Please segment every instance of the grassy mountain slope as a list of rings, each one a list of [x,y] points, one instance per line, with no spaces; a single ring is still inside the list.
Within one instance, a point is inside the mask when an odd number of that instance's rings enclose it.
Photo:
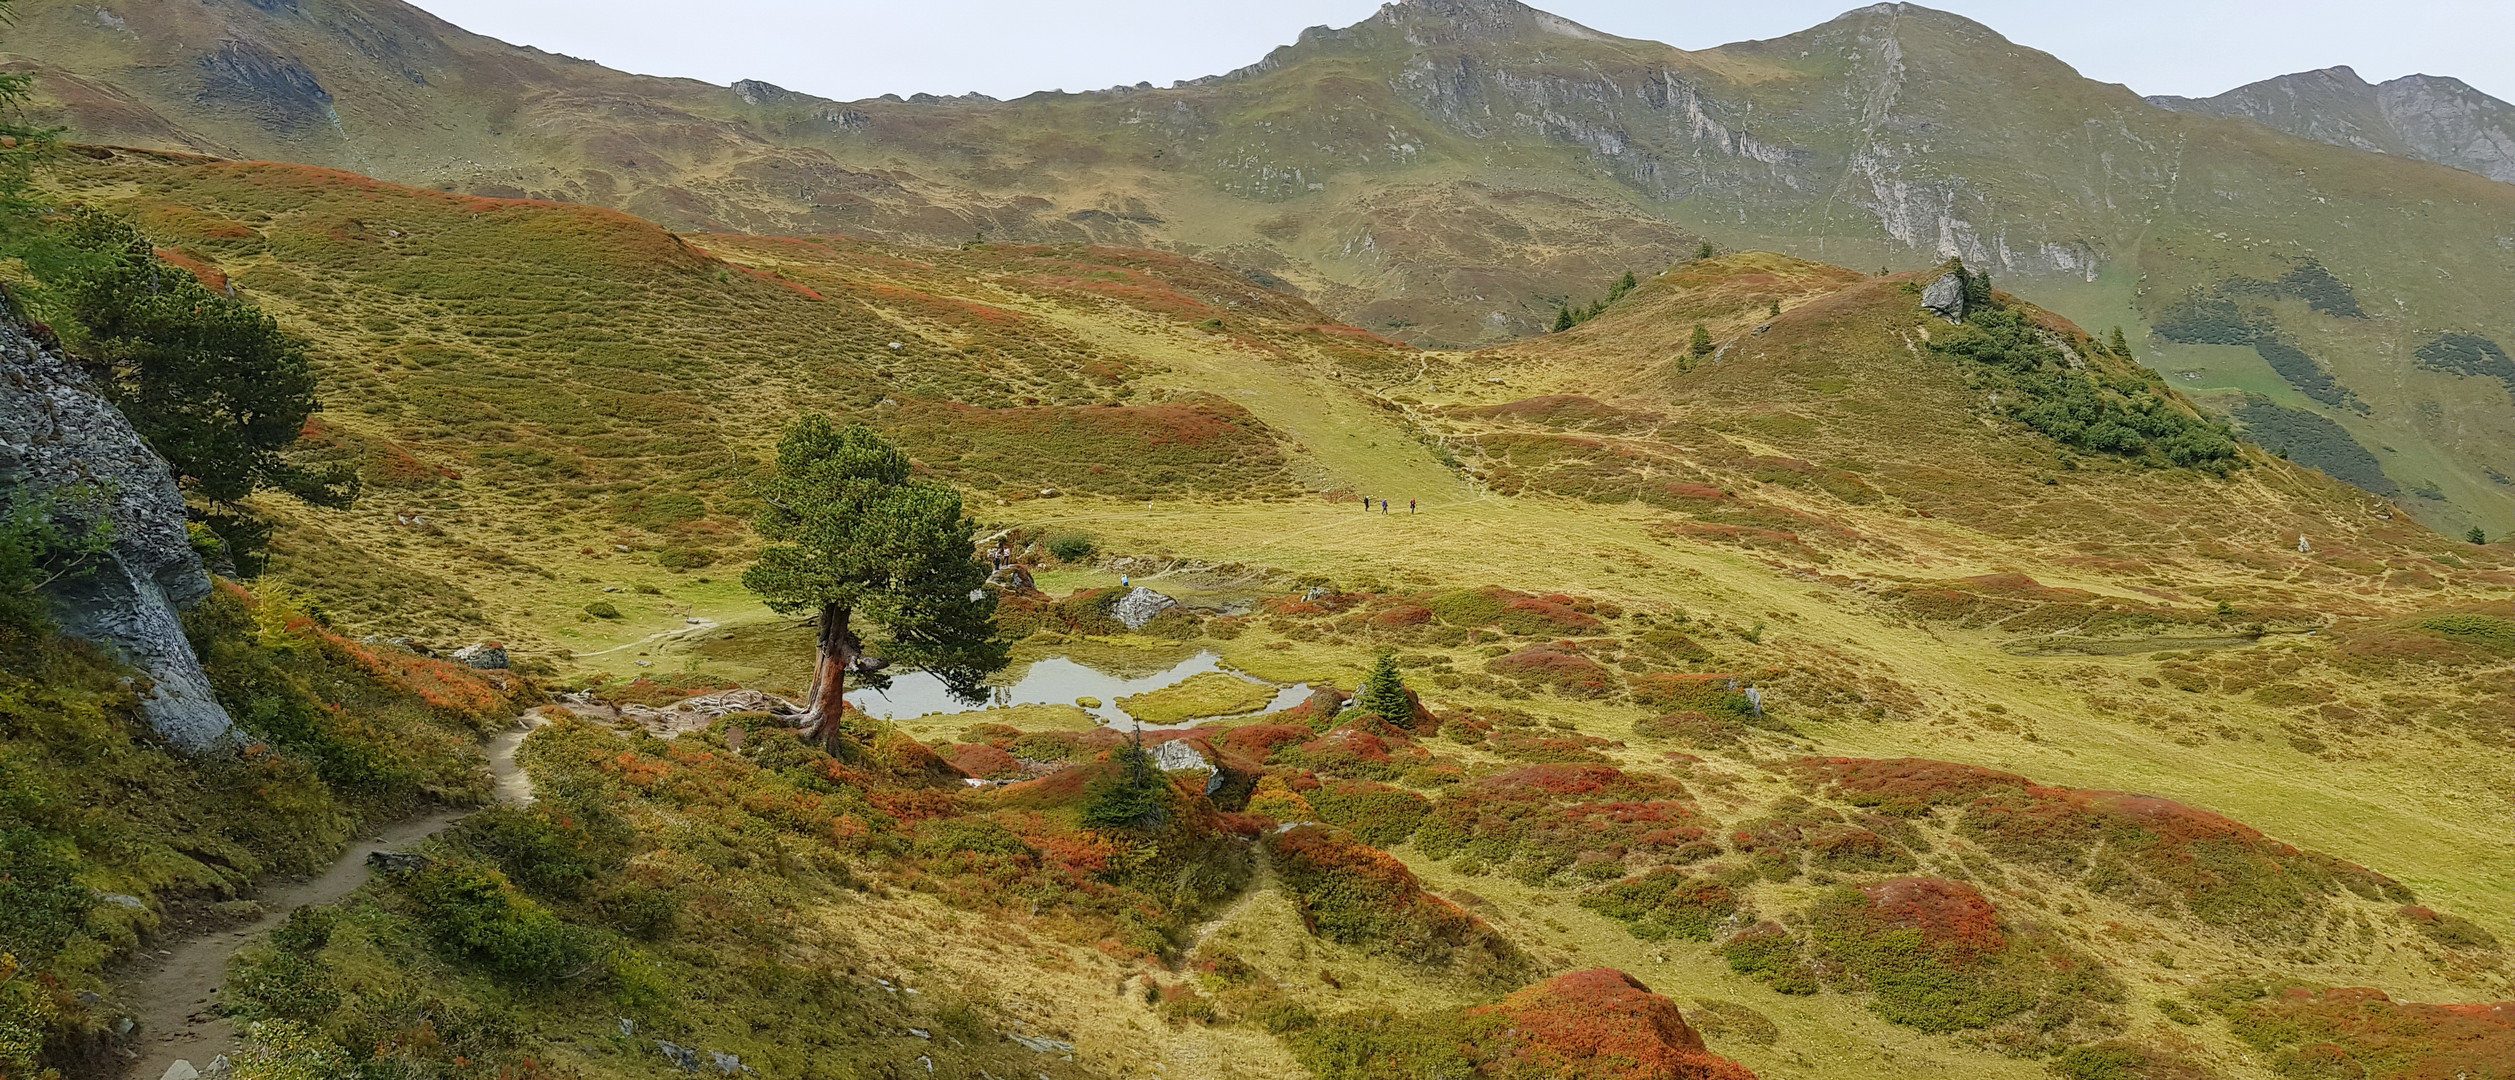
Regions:
[[[748,717],[658,735],[595,704],[527,744],[550,805],[448,840],[431,875],[384,881],[301,927],[231,980],[230,1007],[439,1075],[535,1062],[601,1076],[658,1068],[653,1038],[728,1054],[779,1077],[856,1069],[1123,1074],[1154,1062],[1258,1077],[1406,1062],[1458,1071],[1591,1045],[1506,1018],[1657,1005],[1581,981],[1503,994],[1535,979],[1604,966],[1638,975],[1725,1056],[1765,1076],[1901,1076],[1920,1058],[1961,1077],[2028,1077],[2073,1054],[2152,1076],[2261,1077],[2332,1047],[2394,1069],[2493,1059],[2488,1005],[2509,998],[2504,912],[2514,573],[2501,549],[2445,541],[2386,502],[2253,448],[2176,467],[2165,441],[2069,444],[2035,404],[2082,385],[2103,413],[2190,434],[2208,423],[2155,374],[2014,296],[1960,329],[1919,308],[1922,282],[1755,252],[1677,266],[1569,332],[1470,354],[1432,353],[1378,338],[1212,264],[1147,250],[983,244],[962,249],[671,232],[609,210],[417,190],[324,170],[116,152],[56,173],[64,194],[135,214],[174,256],[227,280],[315,342],[326,402],[312,452],[361,464],[371,495],[349,512],[280,506],[273,575],[307,589],[339,633],[497,639],[615,702],[650,704],[733,681],[792,690],[800,632],[739,594],[744,480],[783,418],[813,407],[883,427],[1020,542],[1080,532],[1110,558],[1039,561],[1045,596],[1012,607],[1022,653],[1157,668],[1207,648],[1261,678],[1345,685],[1389,648],[1429,708],[1409,726],[1302,711],[1197,734],[1231,782],[1177,787],[1182,830],[1124,850],[1075,826],[1120,740],[1047,707],[866,726],[862,760],[833,760]],[[1125,635],[1096,607],[1122,571],[1179,595],[1256,607]],[[1077,767],[989,792],[957,781],[1022,758]],[[1362,493],[1422,512],[1361,515]],[[1826,758],[1951,762],[1872,768]]]
[[[78,4],[29,4],[16,46],[48,80],[53,112],[98,140],[303,161],[473,194],[550,197],[619,207],[680,227],[955,244],[975,236],[1030,242],[1108,242],[1204,254],[1264,281],[1288,282],[1342,320],[1419,343],[1490,343],[1542,329],[1557,302],[1585,303],[1623,270],[1663,267],[1704,237],[1859,266],[1909,266],[1959,254],[2093,327],[2156,328],[2160,367],[2215,395],[2260,394],[2341,424],[2437,527],[2515,530],[2514,441],[2495,368],[2427,357],[2459,334],[2506,346],[2504,237],[2515,223],[2515,190],[2454,169],[2292,137],[2239,120],[2162,109],[1965,20],[1912,5],[1875,5],[1795,36],[1692,53],[1585,29],[1506,0],[1404,2],[1344,30],[1315,29],[1249,69],[1179,87],[977,100],[829,102],[750,82],[736,89],[637,77],[472,36],[390,0],[221,1],[105,15]],[[2357,314],[2340,316],[2257,286],[2312,265],[2352,290]],[[2246,306],[2245,331],[2191,332],[2184,309],[2234,300]]]

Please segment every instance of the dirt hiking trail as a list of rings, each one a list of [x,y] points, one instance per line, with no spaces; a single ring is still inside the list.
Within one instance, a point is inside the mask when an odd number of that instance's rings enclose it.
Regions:
[[[447,810],[398,822],[374,835],[352,842],[319,877],[275,884],[256,897],[265,912],[251,923],[184,940],[163,943],[134,975],[130,997],[141,1038],[135,1048],[139,1056],[122,1075],[129,1080],[159,1080],[179,1060],[204,1069],[214,1058],[237,1049],[237,1029],[229,1019],[216,1013],[214,996],[235,953],[283,923],[296,908],[337,902],[368,880],[367,857],[374,852],[400,850],[441,831],[475,811]],[[495,805],[521,805],[532,800],[532,784],[515,760],[518,747],[537,721],[529,716],[512,729],[494,734],[485,744]]]

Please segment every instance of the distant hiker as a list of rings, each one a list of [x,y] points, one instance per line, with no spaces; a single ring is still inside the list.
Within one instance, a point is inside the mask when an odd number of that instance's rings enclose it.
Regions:
[[[1385,516],[1389,511],[1389,501],[1383,498],[1380,502],[1380,506]]]
[[[1416,500],[1410,499],[1409,503],[1410,515],[1418,512]]]
[[[1131,586],[1131,575],[1127,574],[1122,574],[1122,578],[1121,583],[1123,589]]]
[[[1364,495],[1362,498],[1362,507],[1367,512],[1371,507],[1372,501],[1371,497]]]

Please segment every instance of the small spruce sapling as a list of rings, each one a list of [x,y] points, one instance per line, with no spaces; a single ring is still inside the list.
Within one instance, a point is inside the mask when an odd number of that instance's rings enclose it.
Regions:
[[[763,506],[754,528],[768,544],[742,582],[779,614],[817,616],[819,628],[815,672],[802,725],[836,755],[845,749],[843,711],[847,677],[874,688],[887,687],[889,665],[932,672],[961,701],[983,700],[983,679],[1006,664],[1010,645],[999,638],[993,618],[997,598],[983,587],[989,571],[975,556],[974,523],[965,516],[960,495],[948,486],[910,478],[908,457],[880,435],[856,424],[842,430],[817,413],[791,423],[778,446],[775,473],[756,487]],[[850,625],[853,615],[863,614],[888,632],[871,656]]]
[[[1716,345],[1705,324],[1697,323],[1693,330],[1690,347],[1692,356],[1699,359],[1710,356],[1716,350]]]
[[[2484,545],[2489,541],[2484,529],[2479,526],[2473,526],[2467,532],[2465,538],[2468,542],[2474,545]]]
[[[1414,702],[1408,693],[1392,654],[1383,652],[1377,658],[1373,667],[1358,690],[1355,703],[1360,711],[1378,716],[1384,721],[1402,727],[1412,727],[1414,720]]]
[[[1094,785],[1082,810],[1081,823],[1087,828],[1102,831],[1128,830],[1146,832],[1160,831],[1169,821],[1168,780],[1142,744],[1140,731],[1112,756],[1118,771]]]

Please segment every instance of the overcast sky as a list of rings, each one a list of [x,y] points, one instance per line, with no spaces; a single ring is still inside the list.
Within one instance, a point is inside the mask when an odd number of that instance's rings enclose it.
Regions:
[[[720,84],[747,77],[841,100],[897,94],[980,92],[1006,99],[1040,89],[1086,90],[1147,80],[1159,85],[1245,66],[1310,25],[1351,25],[1379,8],[1376,0],[711,0],[416,0],[419,6],[476,32],[645,74],[692,77]],[[2515,100],[2515,0],[1948,0],[1933,5],[1983,21],[2021,43],[2052,53],[2092,78],[2126,84],[2141,93],[2203,96],[2274,75],[2347,63],[2373,82],[2415,72],[2457,76],[2503,99]],[[1603,31],[1694,49],[1803,30],[1857,5],[1841,0],[1555,0],[1537,5]]]

